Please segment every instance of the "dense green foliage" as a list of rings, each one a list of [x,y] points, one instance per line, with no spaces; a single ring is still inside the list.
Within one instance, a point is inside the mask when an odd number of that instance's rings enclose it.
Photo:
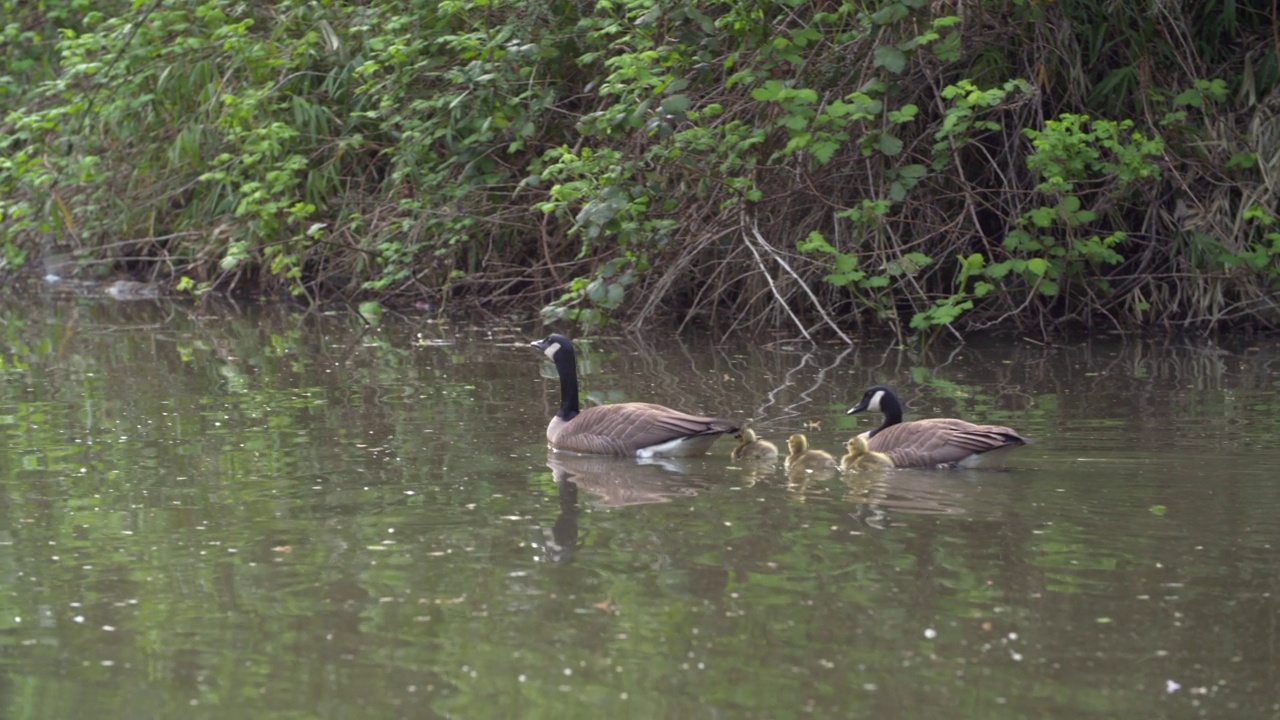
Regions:
[[[544,308],[544,317],[593,324],[612,318],[643,326],[661,315],[715,319],[730,327],[797,324],[802,331],[888,325],[901,337],[1017,324],[1047,334],[1064,323],[1206,328],[1225,321],[1252,326],[1279,326],[1280,147],[1274,7],[1270,1],[1172,3],[883,0],[803,3],[741,0],[500,0],[305,2],[3,0],[0,144],[0,263],[17,268],[50,232],[85,258],[172,280],[179,289],[279,288],[310,298],[362,294],[387,300],[467,298]]]

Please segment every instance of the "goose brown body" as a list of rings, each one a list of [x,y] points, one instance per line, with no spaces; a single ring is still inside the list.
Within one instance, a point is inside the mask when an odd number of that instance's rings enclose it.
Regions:
[[[1030,441],[1011,428],[996,425],[978,424],[951,418],[935,418],[903,422],[901,405],[893,391],[885,386],[877,386],[868,390],[848,414],[869,410],[880,410],[886,416],[881,426],[861,436],[866,438],[869,450],[887,455],[896,467],[970,466],[982,455],[992,451],[1024,445]]]
[[[778,449],[773,443],[758,438],[752,429],[742,429],[736,437],[739,441],[731,452],[731,458],[738,461],[747,460],[772,460],[778,457]]]
[[[555,363],[561,386],[561,408],[548,424],[546,435],[549,446],[556,450],[591,455],[654,457],[683,457],[705,454],[719,436],[739,431],[737,424],[729,420],[686,413],[657,404],[634,402],[594,407],[583,410],[579,409],[576,358],[572,343],[566,336],[553,334],[546,339],[532,343]]]

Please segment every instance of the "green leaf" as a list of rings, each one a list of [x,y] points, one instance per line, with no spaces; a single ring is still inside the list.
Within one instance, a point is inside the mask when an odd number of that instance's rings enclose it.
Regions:
[[[808,150],[818,162],[825,165],[830,162],[835,153],[839,148],[839,144],[835,142],[827,140],[823,140],[812,143]]]
[[[625,293],[623,286],[619,283],[609,283],[607,290],[607,296],[604,305],[609,308],[616,308],[622,303]]]
[[[1176,106],[1180,106],[1185,105],[1199,108],[1203,108],[1204,105],[1202,93],[1196,88],[1192,88],[1184,91],[1175,96],[1173,103]]]
[[[905,70],[906,64],[906,56],[898,47],[891,45],[883,45],[876,48],[873,54],[873,66],[882,67],[894,74],[900,74]]]
[[[887,133],[883,133],[879,138],[878,147],[881,152],[888,156],[893,157],[898,155],[902,152],[904,145],[901,139]]]
[[[661,105],[662,110],[668,114],[680,114],[688,111],[691,104],[690,98],[687,95],[681,94],[670,96],[662,100]]]
[[[781,80],[771,79],[765,82],[763,86],[755,88],[751,93],[752,98],[758,101],[765,102],[778,100],[786,89]]]
[[[899,2],[893,2],[871,15],[872,22],[877,25],[886,25],[902,19],[908,16],[909,10],[906,6]]]
[[[821,232],[815,230],[810,232],[806,238],[797,243],[797,248],[800,252],[805,253],[819,252],[830,253],[836,252],[833,246],[830,245]]]
[[[801,88],[794,90],[793,97],[798,101],[805,104],[815,104],[818,100],[818,95],[816,91],[809,88]]]
[[[1258,163],[1256,154],[1252,152],[1239,152],[1232,155],[1225,164],[1226,169],[1253,169],[1257,167]]]
[[[368,322],[374,325],[378,324],[383,315],[383,308],[379,302],[375,301],[365,301],[358,304],[358,313]]]
[[[908,104],[895,111],[890,111],[887,115],[890,122],[899,124],[909,122],[917,116],[919,109],[917,105],[912,104]]]
[[[996,279],[1000,279],[1008,275],[1013,269],[1013,261],[1003,261],[1003,262],[992,264],[986,270],[986,274],[989,278]]]
[[[1049,267],[1048,261],[1042,258],[1034,258],[1027,260],[1026,269],[1030,272],[1038,276],[1043,276],[1048,271]]]
[[[1057,217],[1057,209],[1048,207],[1039,207],[1027,213],[1028,218],[1038,227],[1046,228],[1052,226]]]

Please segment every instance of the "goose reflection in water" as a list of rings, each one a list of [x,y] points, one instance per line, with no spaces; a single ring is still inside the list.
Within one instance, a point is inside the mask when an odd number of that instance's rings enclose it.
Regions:
[[[578,517],[580,513],[579,492],[585,489],[595,507],[610,508],[670,502],[674,499],[691,497],[710,487],[706,482],[690,477],[687,462],[671,458],[652,458],[640,459],[577,455],[551,451],[546,459],[559,491],[560,513],[550,531],[544,529],[544,560],[560,563],[569,561],[578,543]]]

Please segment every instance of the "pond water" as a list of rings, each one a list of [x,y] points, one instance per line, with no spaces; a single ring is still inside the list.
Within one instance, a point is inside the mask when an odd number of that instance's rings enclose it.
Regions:
[[[395,317],[372,329],[352,315],[28,294],[0,301],[0,706],[4,717],[785,718],[1280,718],[1280,347],[1270,342],[1197,343],[1102,340],[1050,349],[1016,339],[913,354],[872,342],[854,349],[693,335],[639,339],[599,334],[578,348],[588,402],[642,399],[744,420],[778,444],[798,430],[832,453],[879,417],[843,415],[871,383],[894,384],[913,418],[948,415],[1009,425],[1038,441],[1007,455],[996,470],[908,471],[790,483],[780,468],[735,467],[724,439],[704,458],[661,462],[547,456],[543,431],[559,400],[554,370],[529,344],[546,330],[492,322],[467,327]]]

